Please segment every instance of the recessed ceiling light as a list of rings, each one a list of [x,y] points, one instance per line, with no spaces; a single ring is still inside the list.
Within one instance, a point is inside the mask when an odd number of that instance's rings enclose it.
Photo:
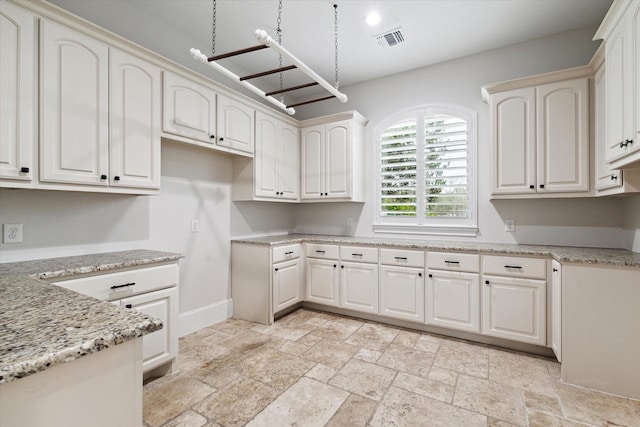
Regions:
[[[365,20],[366,23],[371,26],[375,26],[376,25],[380,22],[381,18],[377,11],[371,11],[366,15]]]

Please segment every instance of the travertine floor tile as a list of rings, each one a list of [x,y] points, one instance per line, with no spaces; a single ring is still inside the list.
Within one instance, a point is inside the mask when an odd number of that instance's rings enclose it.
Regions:
[[[155,387],[147,387],[144,394],[143,407],[143,416],[146,423],[153,427],[157,427],[177,416],[216,391],[215,389],[205,384],[190,376],[184,375],[177,375],[164,382],[162,385]]]
[[[371,421],[371,427],[387,427],[391,426],[404,427],[451,427],[455,426],[474,427],[487,427],[487,416],[476,413],[403,390],[392,386],[381,401]]]
[[[358,352],[354,357],[354,358],[367,362],[371,363],[375,363],[380,357],[382,354],[382,352],[368,349],[366,348],[361,348]]]
[[[501,384],[494,383],[487,380],[466,375],[459,375],[455,391],[453,402],[454,405],[498,419],[503,420],[518,425],[526,425],[525,411],[523,401],[522,390],[516,388]]]
[[[280,351],[293,355],[298,356],[310,349],[310,346],[291,341],[287,341],[280,347]]]
[[[448,403],[452,402],[454,387],[450,385],[413,375],[408,374],[403,372],[399,372],[394,380],[393,385],[397,387],[420,395],[438,400]]]
[[[227,388],[219,391],[193,407],[193,409],[220,424],[224,426],[238,427],[243,426],[266,407],[277,397],[278,393],[273,389],[257,381],[247,378],[239,378]]]
[[[591,425],[581,423],[573,421],[542,412],[534,411],[528,411],[528,426],[531,427],[587,427]]]
[[[350,394],[345,391],[306,377],[301,379],[268,406],[251,421],[246,426],[251,427],[295,426],[300,425],[307,427],[323,427],[343,403]]]
[[[559,416],[563,416],[562,410],[558,398],[532,392],[526,391],[524,393],[525,404],[526,408]]]
[[[237,353],[246,353],[255,350],[273,340],[273,337],[251,330],[243,330],[243,331],[234,336],[220,342],[217,344]]]
[[[192,347],[202,345],[203,342],[213,344],[224,339],[228,338],[228,335],[217,332],[215,329],[208,327],[210,328],[204,328],[200,330],[179,338],[179,349],[180,353],[186,352],[192,348]],[[207,341],[203,341],[206,337]]]
[[[360,396],[355,394],[351,394],[328,423],[326,427],[348,427],[364,426],[371,417],[377,406],[377,402]]]
[[[584,423],[598,425],[605,425],[640,426],[640,412],[636,406],[637,402],[632,400],[623,398],[559,383],[557,385],[557,393],[562,408],[566,418]]]
[[[304,375],[308,377],[325,383],[329,381],[335,374],[338,370],[334,368],[324,365],[318,363],[310,370]]]
[[[454,371],[438,367],[439,366],[432,366],[428,374],[428,378],[436,381],[442,382],[449,385],[455,386],[457,379],[458,373]]]
[[[323,339],[322,337],[311,334],[308,334],[304,336],[297,340],[297,343],[303,344],[305,345],[312,346],[314,345]]]
[[[441,339],[434,337],[430,335],[421,335],[416,343],[415,342],[414,348],[420,350],[433,353],[436,353],[439,348],[440,344],[442,341]]]
[[[501,350],[493,349],[489,349],[489,380],[501,383],[531,391],[551,396],[555,396],[555,381],[550,378],[546,361],[542,359],[537,359],[533,357]]]
[[[230,354],[229,350],[216,344],[204,345],[201,344],[196,347],[193,347],[187,351],[181,351],[177,358],[175,368],[180,372],[184,372],[195,368],[214,359]]]
[[[398,330],[380,325],[368,323],[363,325],[352,334],[345,342],[365,348],[378,351],[383,350],[393,341],[398,334]]]
[[[318,336],[322,338],[337,341],[344,341],[361,326],[338,321],[338,319],[334,319],[326,322],[312,331],[311,334]]]
[[[303,354],[302,357],[309,360],[339,369],[353,357],[358,352],[359,348],[349,344],[328,340],[320,341]]]
[[[295,341],[299,339],[308,333],[311,329],[307,329],[295,328],[283,326],[279,323],[275,323],[269,326],[265,325],[257,325],[251,328],[251,330],[268,335],[272,335],[286,340]]]
[[[373,400],[379,401],[386,390],[393,380],[396,374],[395,370],[387,368],[355,359],[353,359],[346,364],[331,380],[329,384],[360,395]]]
[[[482,346],[470,345],[462,345],[454,341],[450,343],[445,342],[439,347],[432,365],[481,378],[488,378],[488,368],[489,364],[488,349]]]
[[[487,426],[488,427],[517,427],[515,424],[509,423],[505,421],[496,419],[494,418],[488,417]]]
[[[190,410],[183,413],[179,416],[171,421],[163,425],[162,427],[204,427],[207,423],[207,419],[201,415],[193,411]]]
[[[256,325],[256,323],[251,322],[240,319],[235,318],[231,318],[219,323],[218,323],[208,327],[220,333],[232,336],[244,331]]]
[[[262,348],[253,352],[238,363],[238,367],[242,375],[258,381],[273,388],[278,392],[282,392],[295,383],[316,364],[314,362],[296,357],[270,348]]]
[[[401,371],[424,377],[427,377],[434,358],[434,354],[398,345],[390,345],[378,360],[377,364]]]
[[[393,342],[395,344],[413,348],[417,343],[420,338],[421,334],[415,332],[400,330],[397,335]]]

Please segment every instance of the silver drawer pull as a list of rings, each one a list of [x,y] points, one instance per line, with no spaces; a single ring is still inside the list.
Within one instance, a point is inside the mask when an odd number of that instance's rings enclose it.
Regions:
[[[110,287],[112,290],[121,288],[125,287],[134,286],[135,284],[135,282],[133,282],[129,283],[120,285],[115,285]]]
[[[401,257],[395,256],[394,258],[397,260],[407,260],[407,257]]]
[[[507,269],[521,269],[524,267],[519,266],[505,265],[504,267]]]
[[[447,264],[460,264],[460,262],[458,261],[451,261],[445,260],[444,262]]]
[[[364,255],[361,253],[352,253],[352,256],[358,257],[362,257]]]
[[[321,254],[325,254],[326,251],[322,250],[315,250],[315,252]]]
[[[294,251],[289,251],[284,253],[286,254],[284,255],[290,255],[294,253]]]

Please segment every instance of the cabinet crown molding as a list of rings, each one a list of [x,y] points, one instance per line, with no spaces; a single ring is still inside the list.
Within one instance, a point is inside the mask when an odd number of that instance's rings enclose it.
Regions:
[[[611,33],[626,11],[633,3],[637,3],[638,0],[615,0],[612,4],[604,18],[594,36],[593,40],[606,39]]]
[[[334,114],[329,115],[300,121],[298,126],[301,128],[323,124],[344,120],[354,120],[358,124],[364,126],[368,123],[368,119],[353,109],[352,111]]]

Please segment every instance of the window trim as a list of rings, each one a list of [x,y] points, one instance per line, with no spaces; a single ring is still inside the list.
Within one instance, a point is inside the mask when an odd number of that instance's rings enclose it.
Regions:
[[[374,188],[373,219],[372,232],[377,233],[408,234],[435,235],[465,237],[476,237],[479,231],[478,227],[477,202],[478,181],[477,174],[477,112],[463,106],[452,104],[426,104],[413,107],[395,113],[378,123],[373,129],[373,140],[375,144],[375,161],[373,170],[375,187]],[[469,204],[469,218],[462,219],[456,218],[440,218],[428,220],[421,224],[416,222],[421,218],[392,218],[380,216],[380,202],[381,178],[380,169],[381,165],[380,136],[388,127],[403,119],[419,117],[421,109],[425,115],[444,114],[459,117],[465,120],[468,126],[468,153],[467,164],[470,169],[468,186]]]

